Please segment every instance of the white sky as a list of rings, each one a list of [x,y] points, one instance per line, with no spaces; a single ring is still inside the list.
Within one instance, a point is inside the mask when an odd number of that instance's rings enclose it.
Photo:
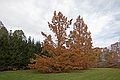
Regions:
[[[41,36],[41,31],[49,33],[50,32],[47,24],[48,20],[50,22],[53,15],[53,13],[56,9],[57,12],[61,11],[64,15],[68,17],[68,19],[74,18],[73,19],[75,20],[79,14],[80,15],[81,15],[88,26],[89,29],[92,34],[93,42],[93,46],[96,47],[96,46],[103,47],[108,46],[113,43],[119,40],[120,38],[120,0],[0,0],[0,19],[8,30],[13,29],[11,30],[21,29],[24,31],[26,36],[31,36],[35,38],[35,40],[39,40],[42,41],[43,39],[42,34]]]

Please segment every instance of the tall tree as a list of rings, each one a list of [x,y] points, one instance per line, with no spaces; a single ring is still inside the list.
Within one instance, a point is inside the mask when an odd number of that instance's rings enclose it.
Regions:
[[[72,69],[84,69],[88,68],[91,63],[94,59],[92,51],[92,40],[90,34],[91,33],[87,31],[87,26],[84,22],[83,19],[80,18],[80,16],[77,18],[75,23],[74,24],[74,28],[72,32],[71,30],[69,37],[67,36],[66,31],[69,26],[72,22],[72,19],[68,21],[67,18],[68,17],[63,16],[63,15],[60,11],[57,15],[55,10],[52,20],[52,23],[47,22],[50,29],[51,30],[55,33],[56,40],[55,41],[57,42],[53,42],[52,36],[50,35],[48,35],[42,32],[42,34],[45,38],[43,45],[43,50],[49,51],[47,52],[53,56],[37,56],[37,58],[35,60],[36,63],[28,66],[31,68],[34,68],[40,71],[47,72],[59,72],[68,71]]]
[[[53,33],[55,33],[56,40],[54,41],[56,41],[55,43],[52,39],[52,36],[50,35],[47,36],[45,33],[41,32],[42,34],[46,39],[44,41],[44,45],[43,45],[45,49],[46,47],[48,44],[50,48],[51,46],[50,50],[51,48],[54,49],[53,48],[57,50],[51,50],[53,51],[51,52],[55,54],[53,55],[60,55],[62,52],[61,53],[62,49],[63,48],[64,48],[65,41],[66,39],[66,35],[67,37],[66,32],[67,28],[69,28],[69,26],[72,22],[72,18],[71,20],[67,20],[67,16],[66,18],[60,11],[57,15],[56,12],[57,11],[54,11],[54,15],[52,19],[52,23],[49,23],[48,21],[48,25],[50,29],[50,31],[51,29]],[[47,51],[48,49],[49,48],[46,49]]]
[[[84,68],[86,68],[91,64],[92,64],[95,59],[95,54],[93,54],[92,43],[92,39],[90,34],[91,34],[87,29],[89,28],[87,26],[84,22],[82,17],[81,19],[79,15],[78,18],[77,18],[75,23],[74,24],[74,28],[72,32],[71,30],[67,43],[67,45],[70,49],[71,50],[75,53],[79,54],[81,57],[79,57],[83,59],[79,61],[82,61],[83,63],[82,64]]]
[[[8,50],[9,49],[8,36],[8,32],[4,25],[3,25],[1,21],[0,22],[0,69],[6,69],[9,63],[9,58],[10,58]]]

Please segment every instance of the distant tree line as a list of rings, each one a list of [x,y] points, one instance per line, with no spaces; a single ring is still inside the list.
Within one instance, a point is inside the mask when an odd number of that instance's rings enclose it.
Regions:
[[[113,51],[106,48],[108,47],[102,48],[97,47],[93,49],[95,50],[94,51],[96,55],[96,58],[97,62],[96,67],[100,67],[103,68],[107,67],[120,68],[120,59],[119,55],[120,53],[118,53],[115,51]]]
[[[23,31],[21,30],[15,30],[13,33],[11,29],[8,33],[8,31],[1,21],[0,22],[0,70],[12,70],[21,69],[25,69],[27,68],[27,64],[31,63],[30,62],[30,58],[35,58],[35,55],[41,55],[41,52],[42,48],[40,42],[40,41],[35,42],[33,38],[32,40],[30,36],[28,39],[27,39]]]

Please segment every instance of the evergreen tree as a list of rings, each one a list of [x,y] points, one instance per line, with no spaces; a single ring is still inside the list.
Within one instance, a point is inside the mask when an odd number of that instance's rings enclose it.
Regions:
[[[35,44],[35,48],[36,54],[41,55],[42,47],[40,41],[37,41]]]
[[[41,54],[41,46],[40,42],[38,43],[39,42],[35,43],[33,38],[33,40],[32,41],[30,36],[28,40],[27,40],[25,35],[23,31],[21,30],[15,30],[13,33],[11,29],[9,33],[2,23],[1,21],[0,24],[0,70],[5,70],[14,69],[14,70],[23,68],[27,68],[27,66],[30,62],[30,58],[34,58],[36,54]]]
[[[7,68],[9,64],[9,57],[10,59],[8,48],[9,48],[8,39],[8,32],[6,28],[4,26],[0,20],[0,70],[4,69],[8,69]]]

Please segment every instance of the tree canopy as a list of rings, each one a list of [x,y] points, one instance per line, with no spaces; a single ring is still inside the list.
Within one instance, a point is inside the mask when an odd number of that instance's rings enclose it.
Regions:
[[[48,72],[63,72],[68,71],[74,69],[86,69],[90,67],[95,62],[95,58],[92,47],[92,42],[91,33],[87,30],[88,28],[86,24],[84,22],[82,17],[81,19],[79,15],[76,21],[73,26],[75,27],[73,29],[68,36],[66,33],[68,27],[69,29],[69,25],[72,25],[72,20],[73,19],[69,20],[60,12],[56,13],[56,11],[54,11],[54,14],[51,22],[52,23],[48,22],[48,26],[50,29],[55,35],[53,36],[50,34],[46,34],[43,32],[40,33],[45,37],[45,39],[43,43],[43,51],[47,51],[51,56],[36,56],[38,57],[34,60],[35,62],[35,64],[29,64],[29,67],[32,68],[39,70],[37,71]],[[53,37],[56,37],[56,40],[54,41]]]

